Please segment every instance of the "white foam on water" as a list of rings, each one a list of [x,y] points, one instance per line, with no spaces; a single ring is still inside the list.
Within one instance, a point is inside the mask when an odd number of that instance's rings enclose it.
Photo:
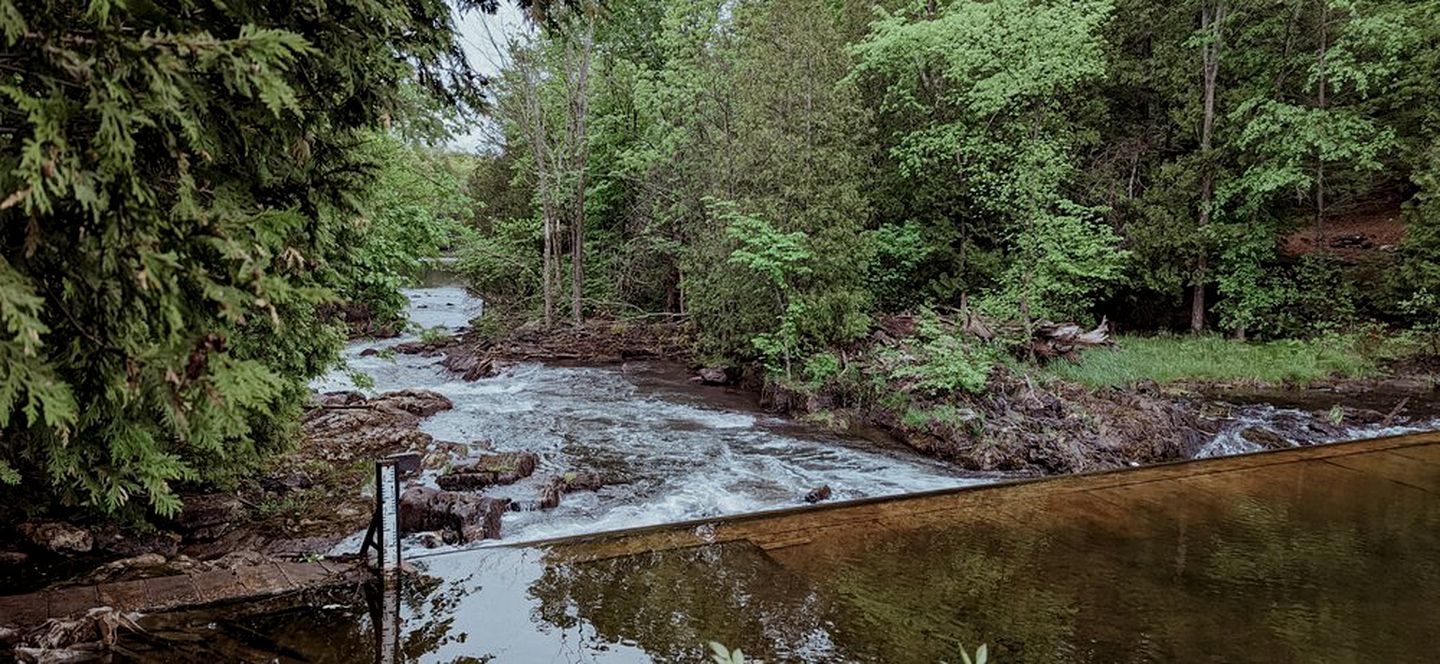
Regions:
[[[1243,434],[1247,429],[1257,429],[1274,434],[1292,447],[1374,438],[1429,431],[1440,429],[1440,420],[1422,420],[1387,426],[1376,424],[1342,426],[1323,430],[1314,426],[1314,415],[1298,409],[1282,408],[1267,404],[1236,406],[1228,420],[1216,435],[1195,454],[1195,458],[1209,458],[1264,451],[1266,447],[1246,438]]]
[[[488,489],[487,495],[509,497],[522,505],[534,505],[549,478],[568,472],[596,472],[607,481],[601,491],[568,493],[558,508],[507,513],[503,528],[506,543],[793,507],[812,489],[830,485],[835,500],[907,493],[989,481],[924,458],[875,448],[874,444],[798,427],[784,419],[707,403],[704,391],[680,395],[640,387],[623,368],[553,367],[531,362],[513,367],[492,378],[467,383],[439,366],[440,358],[400,354],[361,354],[370,348],[381,350],[418,337],[413,333],[393,339],[352,343],[344,352],[349,364],[313,382],[318,391],[355,389],[349,372],[363,372],[374,381],[370,394],[409,388],[431,389],[453,400],[454,408],[425,419],[421,429],[439,440],[466,443],[477,441],[498,451],[533,451],[542,458],[534,476],[513,485]],[[411,319],[421,328],[462,326],[481,308],[479,301],[457,287],[408,290]]]

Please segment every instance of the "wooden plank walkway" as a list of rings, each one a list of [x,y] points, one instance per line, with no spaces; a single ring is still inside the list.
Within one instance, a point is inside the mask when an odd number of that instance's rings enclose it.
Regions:
[[[64,618],[102,606],[143,613],[171,610],[223,602],[263,598],[299,590],[352,582],[358,579],[362,570],[356,565],[326,561],[315,563],[271,563],[221,570],[46,590],[28,594],[0,597],[0,625],[34,625],[51,618]]]

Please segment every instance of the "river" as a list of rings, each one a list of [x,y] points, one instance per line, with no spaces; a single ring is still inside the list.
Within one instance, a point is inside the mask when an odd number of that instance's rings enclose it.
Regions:
[[[834,501],[905,494],[1003,480],[1005,475],[966,472],[921,456],[881,436],[848,437],[766,413],[751,394],[692,383],[681,366],[662,362],[635,362],[605,367],[557,366],[531,362],[512,367],[493,378],[467,382],[438,365],[441,358],[373,352],[418,339],[418,329],[458,332],[483,312],[483,304],[444,272],[434,271],[422,287],[406,290],[412,332],[392,339],[354,341],[344,350],[347,365],[313,382],[317,392],[356,389],[351,373],[361,372],[373,381],[369,394],[416,387],[433,390],[451,399],[455,407],[428,418],[421,427],[438,441],[462,442],[475,454],[491,451],[532,451],[541,457],[538,469],[529,479],[487,491],[523,506],[533,506],[548,479],[567,472],[597,472],[607,483],[601,491],[569,493],[557,509],[513,511],[504,518],[504,543],[563,537],[719,516],[737,515],[796,506],[809,490],[829,486]],[[1312,410],[1329,403],[1324,395],[1290,395],[1289,408],[1247,397],[1225,407],[1219,431],[1196,456],[1209,457],[1259,451],[1261,446],[1242,435],[1247,429],[1264,429],[1301,445],[1440,429],[1433,408],[1418,422],[1389,426],[1369,425],[1316,428]],[[335,549],[334,554],[358,551],[360,532]],[[1374,394],[1377,407],[1390,404]],[[422,479],[433,485],[434,471]]]
[[[504,518],[504,541],[510,543],[796,506],[810,490],[828,485],[833,501],[894,495],[993,481],[998,476],[963,472],[884,440],[839,435],[768,414],[746,393],[692,383],[681,366],[660,362],[637,362],[609,367],[571,367],[528,363],[512,367],[495,377],[468,383],[438,365],[440,358],[370,352],[417,339],[414,333],[392,339],[351,343],[345,351],[348,367],[328,374],[313,384],[320,391],[356,389],[350,372],[364,372],[373,382],[369,394],[414,387],[433,390],[451,399],[455,407],[426,419],[421,428],[437,440],[467,444],[472,451],[531,451],[541,458],[535,474],[515,484],[488,489],[487,494],[510,498],[522,506],[534,505],[546,480],[566,472],[595,472],[607,482],[600,491],[568,493],[557,509],[512,511]],[[458,330],[482,311],[482,302],[454,284],[408,290],[411,320],[420,328]],[[341,544],[337,553],[358,550],[358,535]],[[423,479],[433,485],[434,471]]]

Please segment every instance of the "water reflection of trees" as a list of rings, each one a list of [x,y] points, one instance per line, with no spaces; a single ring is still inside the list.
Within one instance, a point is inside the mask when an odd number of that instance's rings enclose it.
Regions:
[[[1074,634],[1075,600],[1067,586],[1046,581],[1041,561],[1053,545],[1043,533],[1028,530],[966,528],[890,534],[867,544],[848,542],[845,550],[808,561],[819,568],[810,577],[830,580],[826,586],[842,608],[835,615],[848,644],[870,661],[897,662],[957,661],[961,647],[987,643],[996,662],[1052,662],[1073,661],[1070,645]]]
[[[707,658],[706,641],[716,640],[773,662],[800,659],[815,661],[842,661],[848,658],[834,646],[826,627],[827,607],[803,580],[796,578],[751,545],[732,544],[662,552],[584,563],[551,565],[531,587],[530,593],[538,602],[535,619],[567,631],[584,622],[608,642],[635,644],[659,662],[695,662]]]
[[[1433,647],[1435,607],[1440,605],[1440,521],[1427,499],[1406,505],[1390,501],[1383,505],[1351,505],[1348,513],[1325,509],[1325,518],[1302,505],[1244,500],[1235,506],[1227,525],[1212,536],[1204,569],[1206,578],[1230,596],[1245,598],[1250,621],[1277,658],[1308,662],[1405,661]]]

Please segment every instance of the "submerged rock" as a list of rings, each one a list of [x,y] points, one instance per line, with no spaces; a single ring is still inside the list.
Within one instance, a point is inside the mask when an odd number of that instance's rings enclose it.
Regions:
[[[1290,442],[1276,432],[1264,428],[1251,426],[1244,429],[1239,432],[1240,437],[1265,449],[1284,449],[1292,446]]]
[[[480,539],[498,539],[501,533],[501,515],[509,509],[509,499],[487,497],[469,493],[440,490],[422,486],[412,486],[402,493],[398,514],[402,533],[415,533],[438,530],[459,533],[461,541],[470,542]]]
[[[469,465],[458,468],[444,474],[437,478],[437,484],[446,490],[478,490],[489,486],[510,484],[530,476],[534,471],[539,458],[533,452],[508,452],[482,456]]]
[[[803,498],[806,503],[812,504],[827,500],[832,496],[832,490],[827,484],[811,490]]]
[[[420,545],[428,549],[438,548],[446,544],[443,532],[427,531],[418,534],[418,541]]]
[[[29,555],[21,551],[5,550],[0,550],[0,567],[22,565],[29,561]]]

